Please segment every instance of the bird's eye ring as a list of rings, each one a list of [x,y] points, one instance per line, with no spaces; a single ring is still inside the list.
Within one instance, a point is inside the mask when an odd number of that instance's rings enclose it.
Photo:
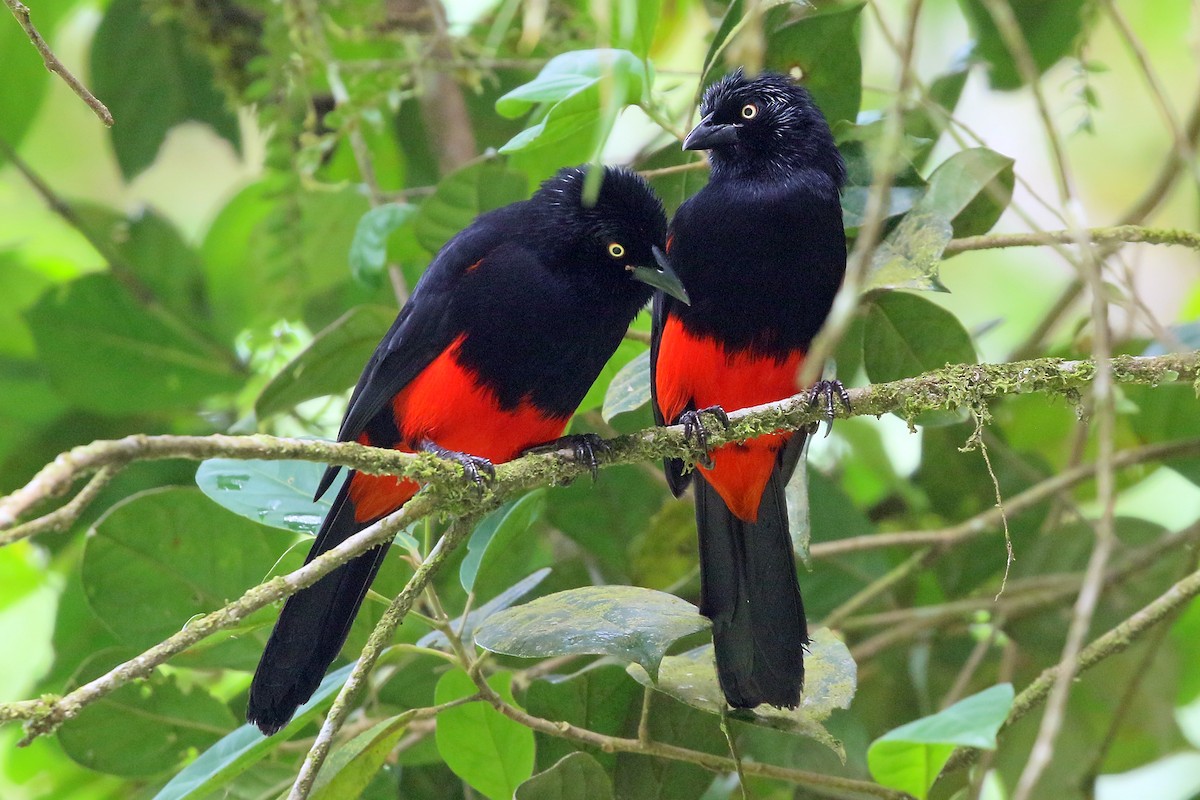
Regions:
[[[752,119],[756,117],[758,113],[758,107],[754,104],[750,103],[743,106],[741,110],[741,116],[745,119]]]
[[[610,256],[614,258],[620,258],[624,256],[626,252],[624,246],[617,242],[613,242],[608,245],[607,250]]]

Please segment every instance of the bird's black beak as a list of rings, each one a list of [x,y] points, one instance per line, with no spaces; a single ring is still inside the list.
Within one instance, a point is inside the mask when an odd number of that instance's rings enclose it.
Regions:
[[[738,126],[734,124],[720,124],[712,122],[713,114],[711,113],[701,119],[697,125],[688,135],[685,139],[682,146],[684,150],[697,150],[710,149],[722,145],[730,144],[738,140]]]
[[[653,247],[653,253],[659,268],[639,266],[626,266],[632,278],[662,291],[690,306],[690,299],[681,281],[667,260],[665,254],[657,247]]]

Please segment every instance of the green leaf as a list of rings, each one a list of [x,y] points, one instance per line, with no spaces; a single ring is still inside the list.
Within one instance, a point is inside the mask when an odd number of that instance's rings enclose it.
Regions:
[[[1135,435],[1144,443],[1165,442],[1200,437],[1200,402],[1191,385],[1161,385],[1156,387],[1144,386],[1123,386],[1122,390],[1127,398],[1137,405],[1137,413],[1129,417]],[[1200,485],[1200,458],[1194,457],[1168,459],[1164,464],[1195,484]]]
[[[566,53],[552,59],[534,80],[509,92],[497,101],[496,108],[501,115],[515,117],[539,103],[552,103],[544,119],[516,135],[498,150],[502,153],[514,154],[530,151],[550,151],[546,159],[564,163],[590,161],[599,151],[612,128],[618,112],[626,105],[637,105],[648,95],[652,79],[647,64],[626,50],[588,50]]]
[[[206,797],[220,789],[287,741],[317,716],[323,704],[330,700],[346,681],[357,662],[343,666],[327,675],[311,698],[301,706],[286,727],[274,736],[266,737],[255,726],[244,724],[215,743],[176,775],[154,796],[153,800],[190,800]]]
[[[496,111],[504,117],[516,118],[538,104],[559,102],[603,81],[613,81],[616,86],[626,86],[626,99],[637,104],[650,82],[643,62],[630,51],[614,49],[593,49],[563,53],[551,59],[533,80],[515,88],[496,100]]]
[[[608,360],[595,380],[576,410],[575,414],[581,414],[602,407],[607,395],[609,386],[621,371],[625,367],[647,348],[644,344],[627,339],[623,339]]]
[[[599,663],[568,677],[554,676],[531,681],[524,697],[526,708],[530,713],[545,719],[565,722],[605,735],[624,736],[629,722],[638,718],[643,692],[620,665]],[[574,743],[546,736],[538,742],[538,764],[546,768],[576,749]],[[591,751],[602,765],[610,772],[616,764],[616,755],[597,749]]]
[[[146,209],[130,219],[105,207],[85,205],[76,209],[89,230],[106,240],[153,302],[161,304],[177,317],[202,330],[208,330],[210,314],[204,290],[202,266],[197,253],[186,244],[180,233],[170,221],[155,212]]]
[[[1086,0],[1008,0],[1010,6],[1034,61],[1039,76],[1072,51],[1094,9],[1094,5]],[[976,44],[975,53],[987,62],[989,83],[993,89],[1010,90],[1020,88],[1024,82],[1005,43],[998,30],[983,0],[959,0]]]
[[[601,414],[605,422],[609,422],[616,415],[638,409],[650,401],[651,397],[650,376],[650,351],[647,349],[632,359],[616,374],[608,385]]]
[[[0,29],[0,53],[4,53],[4,80],[0,81],[0,108],[5,110],[0,116],[0,139],[16,149],[38,113],[52,76],[22,28],[15,21],[6,18]],[[36,3],[31,10],[31,20],[45,39],[53,41],[53,34],[59,21],[70,8],[70,3]],[[0,154],[0,166],[7,160]]]
[[[220,510],[194,488],[170,487],[138,493],[111,508],[97,523],[87,538],[80,572],[87,600],[94,613],[124,643],[143,650],[178,631],[192,616],[217,609],[261,581],[290,543],[290,537]],[[261,654],[259,637],[240,636],[207,641],[175,660],[183,665],[204,664],[252,668]],[[255,613],[242,627],[264,623],[272,616],[269,608]],[[150,604],[138,598],[154,598]]]
[[[864,330],[864,365],[871,382],[881,383],[914,376],[926,371],[942,368],[947,364],[975,363],[975,352],[969,336],[959,321],[948,311],[920,296],[903,292],[881,292],[870,296]]]
[[[209,499],[238,515],[262,524],[295,532],[315,534],[331,505],[334,487],[319,500],[312,498],[325,469],[324,465],[312,462],[276,460],[243,460],[215,458],[201,462],[196,473],[196,484]]]
[[[954,154],[937,167],[931,175],[926,193],[913,209],[913,214],[931,212],[942,218],[951,220],[954,237],[979,235],[989,231],[1007,207],[1012,195],[1014,184],[1013,160],[986,148],[981,147],[964,150]]]
[[[241,146],[237,118],[227,108],[207,60],[188,50],[182,27],[174,21],[153,22],[139,0],[113,0],[92,39],[91,70],[96,95],[104,100],[117,122],[110,130],[114,150],[123,175],[128,181],[153,163],[168,131],[177,124],[190,120],[206,123],[236,148]]]
[[[996,747],[996,734],[1011,708],[1014,696],[1012,684],[1001,684],[964,699],[940,712],[894,729],[872,743],[867,753],[868,765],[872,775],[880,784],[903,791],[923,800],[952,752],[958,747],[992,750]]]
[[[349,262],[353,278],[368,286],[375,287],[380,285],[387,262],[387,247],[389,235],[419,212],[416,206],[400,203],[389,203],[372,209],[362,216],[356,228],[349,254]]]
[[[947,218],[937,213],[919,211],[921,203],[906,215],[877,247],[865,280],[865,289],[911,289],[933,291],[947,291],[938,278],[942,252],[953,236],[952,227]]]
[[[517,788],[514,800],[610,800],[613,796],[612,783],[603,767],[590,754],[575,752],[564,757],[547,770],[531,777]]]
[[[449,175],[438,184],[434,194],[422,204],[414,220],[414,228],[418,242],[430,252],[437,252],[454,235],[469,225],[480,214],[526,198],[527,184],[524,176],[509,170],[501,164],[493,161],[484,161],[469,165]]]
[[[532,775],[535,752],[534,734],[530,729],[506,717],[486,702],[476,701],[445,710],[438,715],[436,733],[438,749],[447,766],[467,784],[492,800],[507,800],[512,797],[518,786]],[[475,694],[476,688],[470,677],[461,670],[455,668],[441,677],[435,691],[435,702],[440,705]],[[512,673],[501,672],[488,677],[488,684],[509,704],[516,705],[511,692]]]
[[[237,724],[227,706],[196,685],[185,691],[179,687],[174,676],[166,677],[156,673],[149,681],[121,686],[98,703],[87,706],[58,730],[57,739],[69,756],[78,763],[93,770],[121,776],[148,776],[173,768],[186,759],[193,748],[206,748],[218,740],[219,732]]]
[[[359,797],[384,765],[387,759],[407,729],[409,720],[406,715],[399,715],[380,722],[344,745],[334,750],[316,778],[311,796],[312,800],[339,800]]]
[[[835,709],[849,708],[857,687],[857,667],[844,643],[824,627],[813,632],[805,660],[805,683],[800,705],[795,709],[780,709],[765,704],[755,709],[732,712],[768,725],[812,738],[828,746],[844,759],[845,755],[841,745],[821,724]],[[688,705],[713,714],[721,714],[729,709],[716,674],[712,644],[707,644],[678,655],[663,658],[657,680],[653,680],[639,665],[629,665],[628,672],[641,683],[665,693]]]
[[[859,52],[858,18],[865,4],[860,2],[845,6],[832,6],[829,10],[807,11],[795,21],[780,25],[768,33],[764,67],[787,75],[798,68],[803,83],[831,125],[841,120],[854,121],[858,113],[861,100],[862,67]],[[784,4],[768,12],[767,28],[773,27],[775,18],[781,20],[792,14],[792,5]]]
[[[308,346],[279,371],[262,390],[255,403],[255,412],[260,419],[290,409],[309,399],[344,392],[355,383],[362,369],[396,317],[396,309],[383,306],[355,306],[315,336]]]
[[[705,628],[710,624],[691,604],[667,593],[637,587],[615,586],[588,586],[556,593],[494,615],[475,634],[475,643],[493,652],[527,658],[583,654],[606,655],[640,663],[650,674],[657,674],[659,664],[670,645],[680,638]]]
[[[50,379],[66,399],[79,408],[105,414],[132,414],[191,409],[210,395],[238,390],[244,378],[232,372],[234,355],[206,342],[202,337],[134,300],[111,275],[94,273],[49,292],[25,315]]]
[[[545,508],[545,490],[536,490],[492,512],[479,522],[467,543],[467,553],[460,564],[460,582],[467,592],[473,591],[481,566],[486,564],[485,555],[492,561],[502,559],[505,553],[511,552],[515,538],[529,535],[529,529]]]
[[[476,608],[468,613],[465,622],[461,616],[452,621],[452,628],[460,633],[462,638],[469,639],[481,622],[498,612],[506,609],[532,591],[552,572],[550,568],[542,568],[532,573],[503,591],[483,605]],[[417,643],[420,647],[437,648],[448,651],[452,650],[449,641],[441,631],[434,630],[421,638]]]
[[[943,111],[933,110],[924,103],[908,111],[904,117],[906,133],[911,137],[928,142],[914,152],[913,161],[919,168],[924,164],[941,134],[946,129],[947,121],[954,111],[961,95],[973,62],[969,57],[958,56],[946,70],[929,83],[927,98]]]
[[[201,249],[207,280],[207,287],[216,327],[229,338],[246,329],[266,330],[280,318],[292,318],[308,299],[348,283],[346,260],[357,222],[368,209],[368,200],[353,188],[310,190],[285,185],[280,188],[278,179],[266,179],[243,189],[220,211],[210,227]],[[337,310],[312,328],[320,327],[344,311],[345,302]]]

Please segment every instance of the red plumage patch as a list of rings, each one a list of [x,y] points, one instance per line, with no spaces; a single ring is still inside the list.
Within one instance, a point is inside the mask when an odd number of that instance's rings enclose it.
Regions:
[[[664,323],[655,370],[657,400],[664,418],[673,423],[687,407],[703,408],[716,405],[730,411],[783,399],[796,393],[796,376],[805,354],[797,349],[779,358],[749,349],[729,350],[719,340],[690,333],[677,318],[669,316]],[[790,432],[762,436],[744,443],[730,443],[713,451],[713,469],[698,468],[735,515],[749,523],[756,520],[763,491],[775,466],[776,456],[790,437]]]
[[[402,441],[391,444],[396,449],[412,453],[426,438],[444,448],[486,458],[496,464],[511,460],[527,449],[560,437],[570,417],[549,416],[526,398],[511,410],[502,408],[494,392],[481,382],[476,374],[457,359],[464,333],[392,399],[391,408]],[[351,483],[350,496],[355,504],[355,519],[360,522],[376,519],[397,509],[420,489],[416,481],[356,473]],[[367,444],[365,434],[358,440]]]

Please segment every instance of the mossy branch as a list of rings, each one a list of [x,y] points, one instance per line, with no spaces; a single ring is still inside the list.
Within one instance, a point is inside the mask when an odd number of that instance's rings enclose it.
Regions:
[[[589,472],[586,465],[574,463],[570,451],[530,454],[497,467],[497,481],[482,495],[463,483],[460,466],[430,454],[410,454],[353,444],[281,438],[263,435],[231,436],[216,434],[207,436],[138,435],[94,442],[63,453],[21,488],[0,500],[0,546],[48,528],[44,523],[32,530],[17,521],[44,501],[66,494],[78,479],[110,466],[116,470],[138,460],[232,458],[323,462],[374,474],[389,474],[421,480],[436,497],[439,512],[464,513],[528,487],[562,484]],[[1056,394],[1072,399],[1094,379],[1096,368],[1093,361],[1048,358],[1002,364],[952,365],[911,378],[850,390],[852,410],[835,408],[837,418],[894,413],[909,420],[931,410],[975,409],[993,399],[1011,394]],[[802,429],[824,418],[822,410],[811,403],[810,393],[802,392],[788,399],[731,413],[728,430],[714,423],[708,442],[713,447],[775,431]],[[671,456],[695,460],[701,455],[695,444],[684,438],[682,425],[649,429],[609,440],[610,450],[600,456],[602,465],[648,462]],[[1158,356],[1119,356],[1111,360],[1113,379],[1120,384],[1154,384],[1200,380],[1200,351]]]

